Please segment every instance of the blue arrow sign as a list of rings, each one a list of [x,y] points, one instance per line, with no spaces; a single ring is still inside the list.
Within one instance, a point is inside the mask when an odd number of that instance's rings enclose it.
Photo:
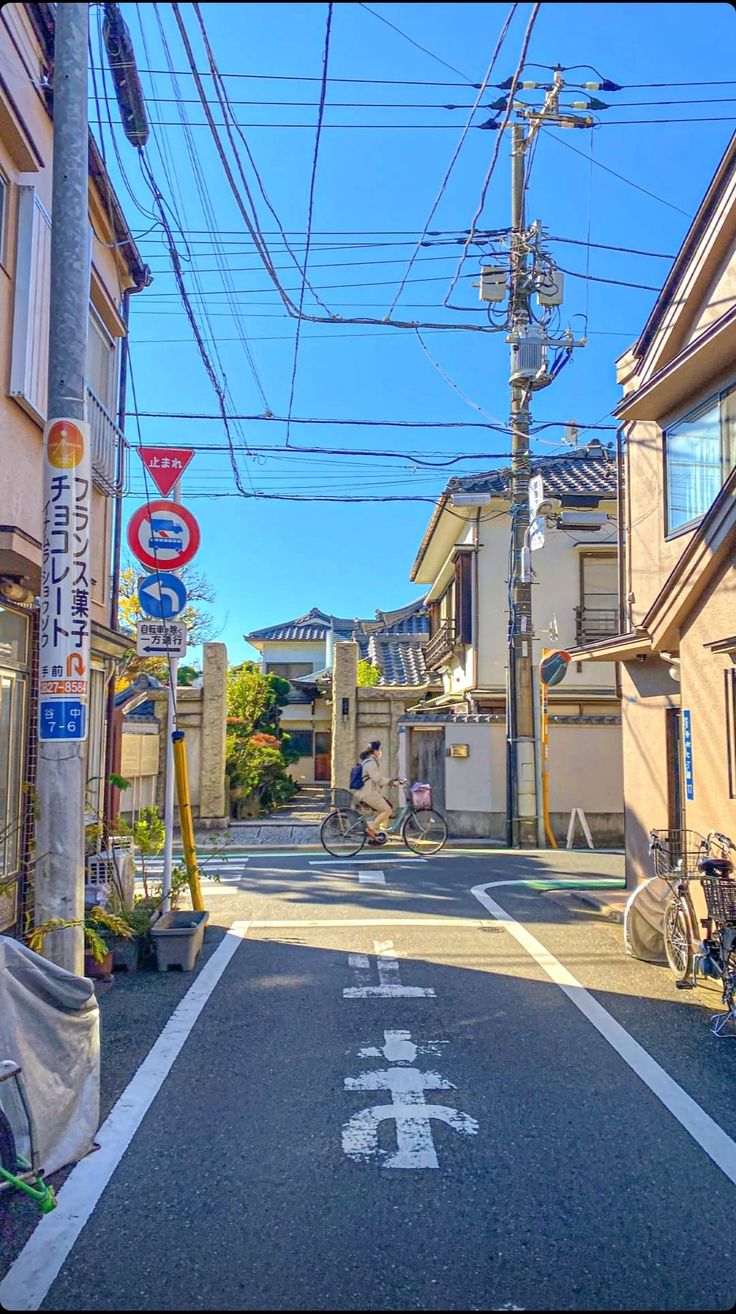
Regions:
[[[165,621],[173,619],[180,614],[187,602],[187,592],[185,586],[177,576],[170,572],[158,572],[147,576],[140,581],[138,587],[139,603],[144,614],[158,620]]]

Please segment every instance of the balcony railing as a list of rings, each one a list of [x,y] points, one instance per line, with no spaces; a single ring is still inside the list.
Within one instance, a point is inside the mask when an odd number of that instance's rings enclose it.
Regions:
[[[619,617],[617,608],[596,608],[584,606],[580,606],[575,609],[576,617],[576,641],[579,646],[589,643],[612,637],[619,633]]]
[[[93,483],[109,496],[118,495],[122,490],[118,475],[118,453],[120,444],[125,441],[115,422],[91,388],[86,383],[87,415],[91,430]]]
[[[439,665],[444,657],[451,653],[456,641],[456,629],[454,621],[446,621],[441,625],[436,634],[430,638],[424,649],[425,662],[428,669],[434,669]]]

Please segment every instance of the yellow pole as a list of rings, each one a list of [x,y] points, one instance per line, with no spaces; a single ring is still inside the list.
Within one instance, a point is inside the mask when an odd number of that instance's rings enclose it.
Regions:
[[[549,814],[549,790],[548,757],[549,746],[548,729],[547,686],[544,682],[540,681],[541,697],[541,729],[542,751],[542,796],[543,816],[545,832],[550,847],[556,849],[558,845],[552,829]]]
[[[194,910],[204,910],[204,903],[201,891],[195,844],[193,822],[189,788],[185,736],[184,731],[175,731],[172,735],[172,739],[177,795],[182,841],[189,885]]]

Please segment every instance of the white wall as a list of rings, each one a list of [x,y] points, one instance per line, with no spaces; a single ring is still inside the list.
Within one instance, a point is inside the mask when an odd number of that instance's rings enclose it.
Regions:
[[[263,646],[262,662],[266,663],[277,662],[311,662],[313,671],[324,669],[326,644],[322,641],[296,642],[266,641]]]
[[[534,626],[537,637],[534,642],[534,663],[538,665],[543,647],[567,648],[576,645],[575,609],[580,603],[580,550],[576,550],[573,542],[584,541],[586,548],[615,547],[615,530],[613,526],[597,532],[569,534],[555,529],[547,530],[545,545],[531,555],[536,578],[531,590]],[[507,573],[509,521],[505,516],[481,526],[481,548],[478,556],[480,607],[478,622],[479,644],[479,666],[477,683],[480,687],[504,689],[506,676],[508,606]],[[615,675],[613,663],[583,663],[581,673],[573,663],[568,669],[564,684],[565,690],[582,689],[613,690]],[[558,637],[554,643],[549,636],[549,625],[554,615],[557,621]]]
[[[466,758],[445,758],[446,808],[451,811],[491,811],[496,809],[491,799],[492,787],[492,760],[491,731],[493,727],[487,724],[447,724],[445,728],[445,744],[448,749],[451,744],[468,744],[470,755]],[[503,801],[497,807],[503,807]]]

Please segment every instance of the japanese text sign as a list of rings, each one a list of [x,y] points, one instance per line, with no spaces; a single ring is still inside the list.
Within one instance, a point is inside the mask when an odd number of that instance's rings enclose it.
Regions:
[[[194,455],[194,450],[169,447],[160,447],[140,446],[137,450],[145,468],[161,494],[164,498],[168,497],[181,477]]]
[[[39,660],[39,693],[43,715],[39,715],[39,739],[86,739],[86,710],[89,682],[89,654],[91,625],[90,528],[91,489],[90,430],[86,422],[64,419],[49,420],[44,431],[44,491]],[[65,700],[66,706],[54,708],[55,700]],[[74,715],[66,716],[66,711],[73,707]]]

